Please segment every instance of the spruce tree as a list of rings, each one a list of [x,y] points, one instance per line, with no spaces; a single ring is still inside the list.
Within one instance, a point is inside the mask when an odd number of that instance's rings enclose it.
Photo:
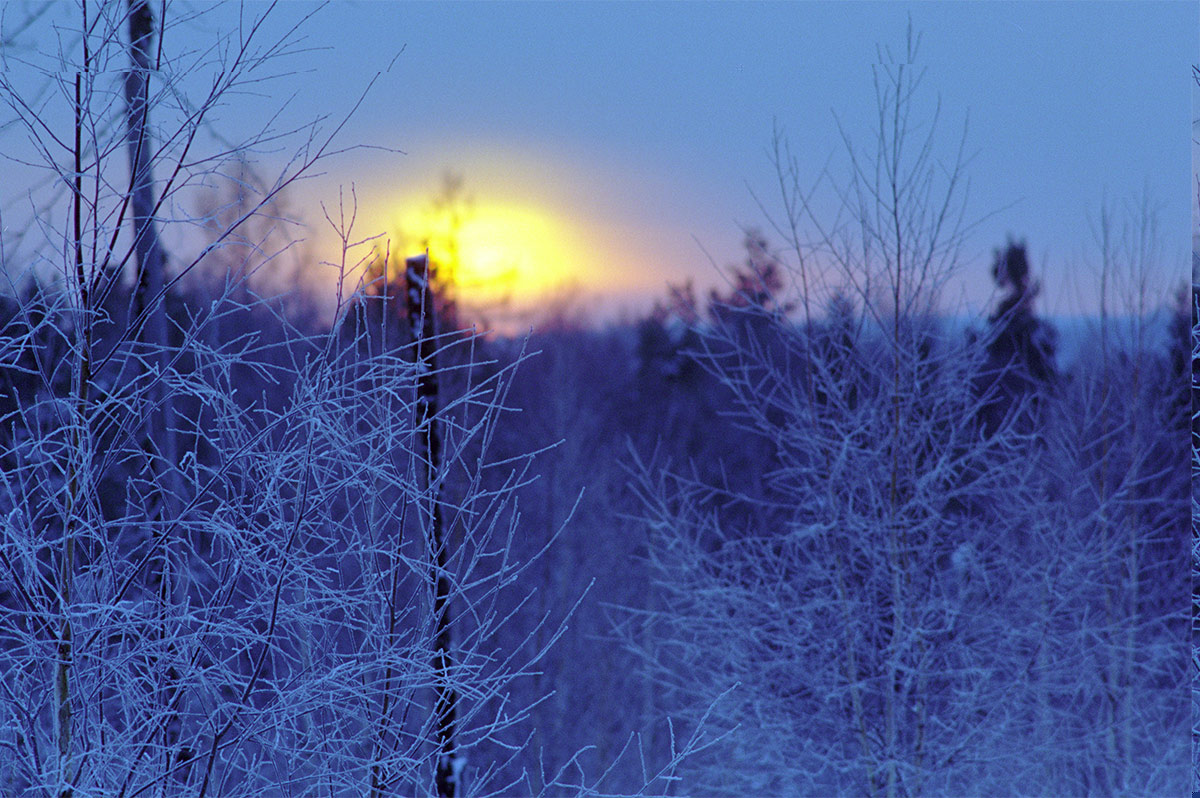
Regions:
[[[1032,279],[1025,242],[1016,243],[1010,239],[1004,250],[996,250],[991,273],[999,288],[1007,292],[989,319],[990,329],[987,338],[985,364],[976,385],[983,399],[980,415],[985,434],[991,437],[1012,413],[1019,412],[1018,427],[1027,431],[1032,424],[1037,404],[1037,395],[1056,379],[1054,329],[1034,314],[1034,301],[1041,287]]]

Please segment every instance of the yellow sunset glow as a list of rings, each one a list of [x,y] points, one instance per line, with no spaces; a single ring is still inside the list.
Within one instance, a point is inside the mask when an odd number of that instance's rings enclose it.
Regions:
[[[418,223],[405,225],[405,232],[428,244],[432,260],[439,265],[443,278],[452,283],[460,300],[470,305],[508,300],[520,304],[540,299],[558,289],[586,283],[581,262],[584,247],[568,223],[536,208],[497,204],[480,204],[458,213],[428,211],[420,215]]]

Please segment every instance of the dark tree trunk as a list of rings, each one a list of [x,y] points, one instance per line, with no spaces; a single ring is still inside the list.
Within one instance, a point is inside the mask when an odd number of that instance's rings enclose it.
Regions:
[[[131,65],[125,79],[125,94],[127,113],[127,143],[129,151],[131,176],[130,190],[136,258],[135,315],[140,316],[148,311],[149,303],[162,291],[164,283],[164,255],[154,219],[155,201],[153,183],[151,150],[152,146],[148,129],[150,56],[154,38],[154,19],[147,0],[128,0]],[[158,337],[165,334],[165,324],[156,319],[148,323],[149,338],[156,343],[166,343]]]
[[[443,516],[437,480],[441,469],[441,440],[437,425],[438,391],[436,356],[437,323],[433,293],[430,286],[428,258],[427,254],[406,259],[407,312],[414,344],[418,373],[416,417],[420,454],[424,458],[425,484],[431,495],[429,543],[433,563],[435,640],[434,665],[436,680],[435,719],[439,749],[437,761],[436,784],[439,796],[454,798],[457,789],[455,729],[458,697],[451,683],[451,631],[450,584],[447,574],[447,543],[443,527]]]
[[[158,406],[146,430],[146,451],[159,460],[154,470],[158,492],[156,508],[147,508],[148,534],[151,539],[162,533],[154,530],[155,521],[164,530],[173,518],[180,495],[175,469],[178,459],[175,431],[176,412],[173,394],[164,377],[170,368],[166,291],[165,256],[155,218],[157,203],[154,190],[152,142],[149,125],[149,76],[158,65],[151,62],[155,22],[148,0],[128,0],[130,67],[125,77],[126,133],[130,171],[128,199],[132,212],[136,272],[133,313],[134,334],[143,345],[143,367],[148,371],[155,368],[159,375],[154,397]],[[162,737],[165,768],[189,756],[180,745],[181,733],[178,675],[171,661],[175,648],[169,644],[161,700],[169,708],[163,720]],[[172,570],[172,552],[178,548],[169,540],[162,540],[156,574],[161,604],[161,634],[168,638],[173,606],[179,603],[186,590],[182,574]],[[186,778],[186,768],[178,778]]]

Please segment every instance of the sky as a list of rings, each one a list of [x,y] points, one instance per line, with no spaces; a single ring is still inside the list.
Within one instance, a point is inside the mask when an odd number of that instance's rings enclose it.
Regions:
[[[849,171],[839,127],[860,147],[870,147],[876,122],[873,70],[880,45],[902,52],[908,22],[921,37],[917,65],[926,70],[913,107],[924,115],[940,101],[938,156],[951,160],[965,122],[969,182],[968,218],[982,220],[967,239],[954,296],[976,311],[991,302],[990,253],[1011,235],[1027,240],[1048,314],[1090,313],[1097,307],[1096,228],[1105,202],[1119,221],[1129,206],[1156,208],[1161,292],[1167,293],[1185,278],[1193,224],[1191,64],[1200,61],[1200,7],[1193,3],[418,3],[341,1],[322,7],[291,1],[273,9],[263,34],[276,37],[313,11],[299,30],[304,53],[280,59],[275,81],[223,108],[216,125],[235,130],[263,124],[266,110],[287,101],[278,125],[324,116],[327,131],[371,88],[336,140],[342,145],[367,145],[325,163],[324,173],[292,190],[288,205],[308,219],[308,248],[328,258],[335,245],[320,214],[354,186],[361,234],[417,229],[448,171],[460,175],[473,204],[472,257],[492,262],[475,277],[517,292],[516,272],[540,292],[575,284],[578,303],[602,309],[643,308],[671,282],[718,283],[718,267],[741,260],[744,228],[770,229],[768,216],[779,212],[778,184],[769,153],[777,129],[800,160],[802,180],[812,184],[827,166],[832,181],[843,181]],[[236,24],[239,9],[231,4],[168,32],[194,43]],[[827,191],[818,195],[818,212],[832,217],[836,209]],[[283,155],[266,153],[258,168],[279,168]],[[177,4],[167,12],[180,17],[199,4]],[[252,1],[242,13],[254,17],[266,8]]]

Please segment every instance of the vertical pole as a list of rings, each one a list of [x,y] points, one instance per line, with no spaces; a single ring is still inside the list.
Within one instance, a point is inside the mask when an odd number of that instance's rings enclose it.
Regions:
[[[441,470],[442,444],[437,424],[438,390],[436,355],[437,318],[430,283],[428,253],[406,259],[407,312],[414,344],[418,370],[416,416],[419,445],[424,462],[425,486],[430,492],[430,524],[428,541],[430,549],[434,591],[433,602],[435,629],[434,649],[435,693],[434,712],[438,746],[436,785],[440,797],[455,798],[457,787],[455,729],[458,697],[452,685],[450,584],[447,573],[448,552],[443,525],[443,516],[437,479]]]

